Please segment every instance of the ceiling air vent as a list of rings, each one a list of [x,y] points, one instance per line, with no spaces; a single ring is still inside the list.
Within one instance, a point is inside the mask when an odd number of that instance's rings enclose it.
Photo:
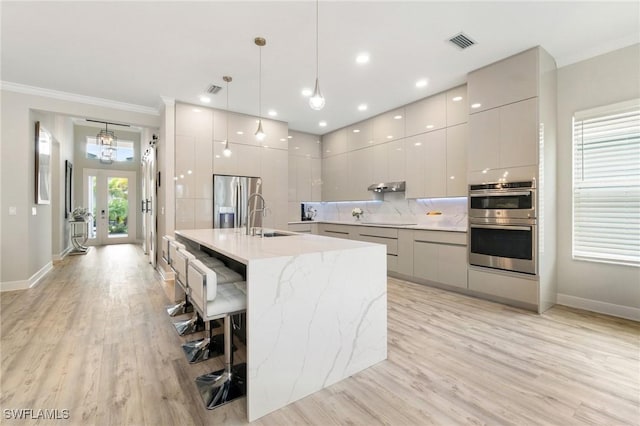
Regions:
[[[207,90],[207,93],[213,94],[217,94],[222,88],[221,86],[213,85],[213,84],[209,86]]]
[[[449,41],[461,49],[465,49],[476,44],[475,42],[463,33],[460,33],[450,38]]]

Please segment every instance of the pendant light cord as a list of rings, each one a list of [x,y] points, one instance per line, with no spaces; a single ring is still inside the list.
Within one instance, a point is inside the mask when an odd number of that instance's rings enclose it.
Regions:
[[[319,0],[316,0],[316,77],[318,80],[319,74],[319,29],[318,31],[319,25]]]
[[[226,108],[226,142],[225,149],[228,148],[228,128],[229,108],[229,81],[226,81]]]
[[[261,55],[262,47],[259,47],[259,117],[261,120]]]

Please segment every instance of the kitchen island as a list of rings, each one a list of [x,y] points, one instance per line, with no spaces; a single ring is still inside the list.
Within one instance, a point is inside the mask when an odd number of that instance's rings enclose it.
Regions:
[[[252,421],[297,400],[346,378],[387,358],[387,300],[386,247],[378,244],[278,231],[281,236],[269,237],[247,236],[242,229],[203,229],[175,231],[178,237],[190,240],[219,254],[246,265],[247,299],[247,419]]]

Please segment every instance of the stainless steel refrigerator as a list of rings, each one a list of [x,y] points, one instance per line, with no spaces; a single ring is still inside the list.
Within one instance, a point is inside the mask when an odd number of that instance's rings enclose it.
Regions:
[[[262,180],[258,177],[219,175],[213,174],[213,186],[214,190],[213,199],[213,204],[214,228],[238,228],[246,226],[246,218],[248,210],[248,200],[251,194],[256,193],[262,194]],[[255,226],[262,227],[262,215],[258,214],[255,217]],[[260,207],[259,200],[255,196],[251,204],[255,205],[251,208]]]

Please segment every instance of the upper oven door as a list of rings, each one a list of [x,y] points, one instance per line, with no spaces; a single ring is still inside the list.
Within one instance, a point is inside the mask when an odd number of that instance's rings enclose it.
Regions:
[[[532,188],[520,188],[516,189],[485,189],[475,190],[471,189],[469,193],[469,216],[479,218],[508,218],[525,219],[536,218],[536,190]]]

